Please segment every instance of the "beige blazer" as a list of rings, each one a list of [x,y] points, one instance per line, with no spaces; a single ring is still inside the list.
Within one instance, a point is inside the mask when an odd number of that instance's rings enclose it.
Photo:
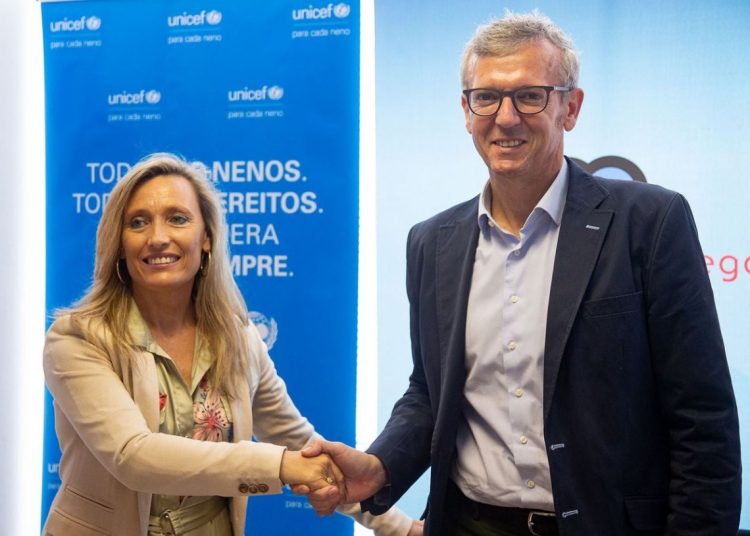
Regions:
[[[43,536],[146,536],[152,494],[229,496],[234,536],[244,535],[247,496],[281,493],[282,486],[278,473],[284,448],[299,449],[316,437],[312,426],[299,412],[289,397],[284,382],[277,374],[264,343],[252,324],[247,330],[250,352],[248,359],[247,389],[231,402],[234,443],[203,442],[159,433],[158,380],[153,355],[145,350],[152,337],[133,304],[131,318],[131,336],[141,350],[128,358],[114,353],[111,333],[99,321],[90,321],[81,329],[67,315],[56,320],[47,334],[43,359],[46,382],[54,398],[55,422],[62,453],[60,464],[61,486],[53,502],[43,530]],[[356,505],[346,511],[381,536],[406,536],[412,521],[398,510],[377,518],[361,513]],[[254,434],[258,442],[249,440]]]

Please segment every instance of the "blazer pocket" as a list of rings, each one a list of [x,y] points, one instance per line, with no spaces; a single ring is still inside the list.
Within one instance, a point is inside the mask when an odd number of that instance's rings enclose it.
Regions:
[[[665,499],[650,497],[626,497],[624,500],[628,518],[633,528],[642,531],[662,531],[666,524],[667,504]]]
[[[587,301],[583,303],[581,309],[583,318],[601,317],[619,315],[639,311],[642,304],[642,292],[640,292]]]
[[[82,527],[81,530],[85,527],[92,531],[91,534],[109,534],[110,528],[112,524],[113,509],[111,505],[97,498],[91,497],[70,486],[66,486],[62,491],[62,496],[56,507],[57,512],[69,522],[76,523]],[[90,532],[81,532],[81,534],[88,535]]]
[[[108,536],[112,533],[101,529],[81,520],[67,514],[55,507],[50,513],[46,522],[43,536]]]

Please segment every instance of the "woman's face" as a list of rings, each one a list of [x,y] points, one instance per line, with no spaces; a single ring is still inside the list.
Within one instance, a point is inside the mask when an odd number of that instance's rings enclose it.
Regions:
[[[152,178],[135,189],[125,209],[121,242],[121,258],[125,259],[135,295],[147,295],[150,291],[191,292],[195,276],[200,266],[202,252],[210,250],[210,243],[200,209],[197,196],[191,183],[183,177],[176,175],[165,175]]]

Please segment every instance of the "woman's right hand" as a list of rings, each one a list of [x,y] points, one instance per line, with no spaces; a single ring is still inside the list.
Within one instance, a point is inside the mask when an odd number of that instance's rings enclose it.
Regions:
[[[346,492],[342,473],[327,454],[322,454],[312,457],[304,457],[300,451],[294,451],[286,450],[282,457],[280,472],[280,481],[291,486],[300,485],[308,486],[310,490],[325,494],[330,500],[330,512],[334,509],[341,497],[345,496]]]

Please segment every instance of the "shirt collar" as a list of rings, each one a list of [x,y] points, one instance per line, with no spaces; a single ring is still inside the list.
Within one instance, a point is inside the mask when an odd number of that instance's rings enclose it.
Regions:
[[[142,316],[138,307],[134,300],[131,299],[128,317],[128,329],[134,345],[143,349],[153,355],[171,359],[169,355],[156,341]],[[213,363],[212,357],[202,336],[198,332],[196,335],[196,349],[194,357],[193,366],[194,375],[190,386],[190,392],[194,392],[196,387]]]
[[[556,225],[560,225],[566,197],[567,193],[568,177],[568,166],[567,161],[563,158],[562,166],[555,179],[543,196],[535,208],[539,208],[547,212]]]
[[[138,307],[134,300],[131,299],[128,317],[128,329],[133,342],[135,346],[140,347],[151,353],[166,356],[168,355],[155,340],[140,312]]]
[[[562,165],[557,175],[548,189],[532,211],[542,210],[546,212],[558,227],[560,225],[566,197],[567,193],[568,177],[568,166],[567,161],[564,157]],[[492,193],[489,179],[485,185],[480,195],[478,211],[478,224],[482,229],[491,218],[491,214],[490,209],[491,205]]]
[[[135,346],[142,348],[151,353],[163,356],[169,355],[155,340],[148,326],[143,318],[135,301],[131,299],[128,317],[128,328],[132,340]],[[195,336],[198,350],[196,357],[203,358],[206,349],[203,339],[199,333]]]

